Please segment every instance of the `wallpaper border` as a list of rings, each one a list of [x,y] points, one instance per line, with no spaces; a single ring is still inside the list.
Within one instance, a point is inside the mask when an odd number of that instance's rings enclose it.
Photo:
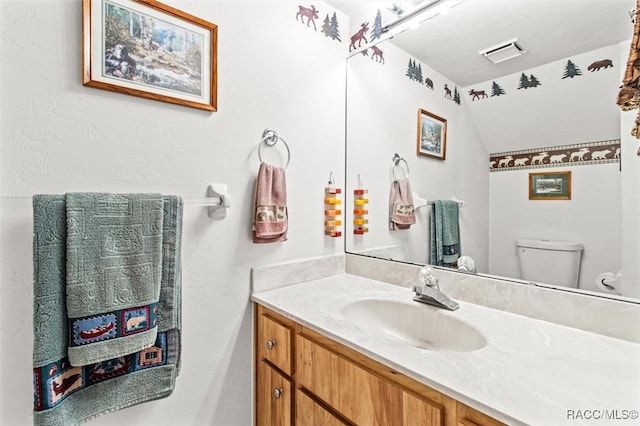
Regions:
[[[620,138],[601,141],[539,148],[524,150],[493,153],[489,155],[489,166],[490,172],[495,172],[556,167],[602,164],[620,162]]]

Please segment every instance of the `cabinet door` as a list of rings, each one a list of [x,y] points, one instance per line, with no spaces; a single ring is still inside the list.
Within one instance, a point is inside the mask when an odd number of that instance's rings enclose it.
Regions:
[[[313,400],[313,399],[300,389],[296,389],[295,403],[296,411],[295,417],[296,421],[296,426],[316,426],[320,425],[325,426],[341,426],[348,425],[348,423],[342,421]]]
[[[292,403],[291,382],[263,361],[259,361],[257,367],[256,408],[256,426],[289,426],[292,424],[291,419]]]
[[[258,359],[266,359],[286,374],[291,376],[291,345],[292,333],[291,329],[278,321],[263,308],[260,307],[258,313],[258,338],[257,343]]]

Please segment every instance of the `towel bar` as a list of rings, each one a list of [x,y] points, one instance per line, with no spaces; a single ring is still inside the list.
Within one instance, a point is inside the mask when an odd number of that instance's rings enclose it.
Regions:
[[[198,207],[208,207],[209,217],[216,218],[222,218],[226,216],[226,210],[231,206],[230,197],[226,184],[216,183],[212,183],[208,185],[207,198],[183,198],[184,205]],[[32,207],[32,196],[2,196],[0,199],[0,206],[4,212],[6,208],[10,211]]]
[[[424,207],[428,205],[433,205],[435,201],[431,200],[427,200],[419,196],[420,195],[414,192],[413,194],[414,202],[414,208],[417,209]],[[452,195],[451,200],[457,202],[460,208],[465,206],[466,205],[465,201],[457,199],[454,195],[453,197]]]

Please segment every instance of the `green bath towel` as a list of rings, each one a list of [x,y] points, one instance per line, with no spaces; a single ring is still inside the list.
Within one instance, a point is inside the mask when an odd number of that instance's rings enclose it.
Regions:
[[[160,249],[158,301],[149,316],[157,323],[157,335],[148,347],[109,359],[81,366],[74,366],[68,359],[68,343],[74,330],[70,329],[66,295],[69,277],[67,270],[75,268],[72,259],[85,260],[90,257],[77,253],[69,254],[69,240],[84,235],[78,227],[84,217],[79,208],[69,220],[68,197],[60,195],[38,195],[33,198],[34,224],[34,342],[33,351],[34,425],[76,425],[103,414],[137,404],[168,396],[173,390],[179,370],[180,348],[181,284],[181,258],[182,200],[174,196],[161,198],[161,219],[147,222],[158,227]],[[136,246],[136,241],[124,243],[109,243],[111,248]],[[142,226],[142,237],[156,232]],[[124,314],[119,319],[124,322],[135,317]],[[118,218],[116,203],[111,214]],[[115,262],[116,268],[123,266]],[[95,271],[90,269],[89,277]],[[78,218],[78,223],[70,224]]]
[[[440,266],[455,266],[461,250],[459,227],[459,206],[456,201],[444,200],[434,200],[431,214],[431,239],[430,264]]]
[[[80,366],[111,359],[147,348],[155,342],[157,333],[155,313],[159,297],[162,268],[162,244],[163,198],[161,194],[134,194],[70,193],[66,196],[67,245],[66,272],[66,302],[69,321],[69,342],[68,356],[72,365]]]

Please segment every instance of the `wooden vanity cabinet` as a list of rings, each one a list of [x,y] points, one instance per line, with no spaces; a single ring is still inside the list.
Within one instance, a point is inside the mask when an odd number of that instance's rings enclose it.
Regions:
[[[256,305],[256,413],[256,425],[336,426],[340,425],[421,426],[495,426],[503,424],[496,420],[328,338],[294,322],[260,305]]]
[[[255,398],[256,417],[255,422],[256,426],[286,426],[294,424],[293,419],[293,405],[294,401],[292,380],[293,364],[293,349],[292,345],[294,328],[293,322],[259,305],[255,305],[256,318],[255,325],[256,334],[254,352],[256,356],[255,365],[256,369]]]

